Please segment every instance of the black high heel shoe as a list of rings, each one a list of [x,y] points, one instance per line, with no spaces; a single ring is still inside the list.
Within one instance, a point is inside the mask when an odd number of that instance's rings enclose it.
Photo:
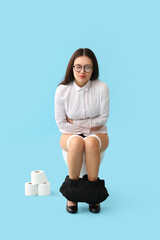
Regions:
[[[96,205],[93,205],[89,204],[89,211],[93,213],[99,213],[100,211],[100,204]]]
[[[66,203],[66,208],[67,212],[72,213],[77,213],[78,209],[78,205],[74,206],[68,206]],[[76,202],[76,204],[77,204],[77,203]]]

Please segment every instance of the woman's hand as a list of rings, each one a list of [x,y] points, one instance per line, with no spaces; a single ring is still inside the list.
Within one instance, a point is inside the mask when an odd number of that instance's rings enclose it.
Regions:
[[[68,116],[66,116],[67,123],[68,122],[70,123],[73,124],[73,119],[68,118]]]

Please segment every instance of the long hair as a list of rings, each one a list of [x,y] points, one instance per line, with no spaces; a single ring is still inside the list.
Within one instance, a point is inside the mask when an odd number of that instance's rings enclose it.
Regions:
[[[64,79],[58,86],[61,84],[66,85],[70,84],[69,83],[74,81],[73,69],[73,65],[74,61],[77,57],[83,56],[87,56],[88,57],[92,60],[93,64],[93,70],[90,80],[92,80],[92,81],[97,79],[99,75],[99,69],[97,60],[95,55],[90,49],[86,48],[81,48],[75,51],[70,59],[70,60],[67,67]]]

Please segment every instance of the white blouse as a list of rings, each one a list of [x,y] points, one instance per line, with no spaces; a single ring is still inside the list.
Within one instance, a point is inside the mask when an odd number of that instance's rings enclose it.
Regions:
[[[55,120],[60,132],[70,134],[81,134],[83,133],[86,137],[94,133],[107,133],[107,128],[105,124],[107,121],[109,114],[109,91],[108,87],[105,82],[100,81],[99,79],[93,80],[89,80],[83,87],[79,87],[76,83],[75,80],[67,85],[59,85],[56,90],[55,95]],[[102,125],[104,126],[101,129],[94,131],[89,130],[93,127],[96,127]],[[66,119],[66,115],[71,119],[73,119],[73,124],[69,123]]]

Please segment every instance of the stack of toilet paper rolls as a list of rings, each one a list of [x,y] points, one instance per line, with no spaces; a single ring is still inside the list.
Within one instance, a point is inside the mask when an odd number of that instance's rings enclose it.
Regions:
[[[50,183],[48,181],[47,176],[46,178],[45,174],[43,170],[36,170],[31,172],[31,182],[29,182],[25,183],[25,195],[28,196],[40,195],[41,196],[50,195]]]

